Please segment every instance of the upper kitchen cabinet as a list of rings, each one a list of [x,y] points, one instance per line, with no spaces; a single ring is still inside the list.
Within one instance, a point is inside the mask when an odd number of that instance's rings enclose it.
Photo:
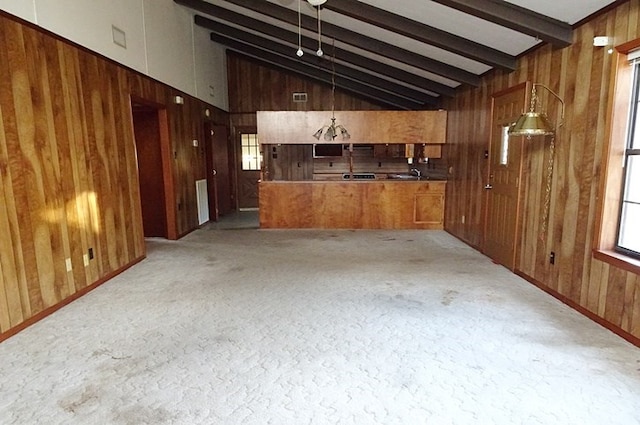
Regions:
[[[444,144],[446,140],[447,111],[335,111],[335,124],[341,126],[348,131],[350,137],[347,143],[360,144]],[[313,144],[318,142],[314,135],[318,130],[331,124],[332,111],[257,111],[257,128],[261,144]],[[337,144],[345,141],[339,132],[334,140]],[[325,142],[323,138],[319,142]]]

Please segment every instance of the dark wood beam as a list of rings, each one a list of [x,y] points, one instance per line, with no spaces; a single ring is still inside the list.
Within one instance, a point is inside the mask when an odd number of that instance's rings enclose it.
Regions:
[[[440,62],[401,48],[325,22],[322,26],[323,35],[368,51],[429,72],[442,76],[451,80],[477,87],[480,85],[480,76],[462,69]],[[285,22],[294,25],[298,25],[298,15],[296,11],[262,0],[224,0],[228,2]],[[213,5],[203,0],[174,0],[175,3],[180,4],[201,12],[206,13]],[[301,20],[301,26],[311,31],[317,31],[317,19],[303,14]]]
[[[434,109],[421,104],[346,78],[338,76],[333,77],[331,73],[320,68],[315,68],[293,59],[286,58],[280,55],[268,52],[239,41],[213,33],[211,33],[210,37],[212,41],[219,43],[233,50],[268,64],[272,67],[283,70],[295,73],[319,82],[331,85],[335,81],[336,88],[339,88],[354,95],[368,99],[373,102],[399,109],[408,110],[415,110]]]
[[[538,38],[560,48],[568,46],[572,43],[572,28],[569,24],[502,0],[432,0],[438,3],[525,34]]]
[[[511,71],[516,69],[516,57],[497,50],[402,16],[381,9],[356,0],[331,0],[322,5],[323,9],[330,10],[370,24],[452,52],[491,66]]]
[[[318,57],[309,53],[299,58],[295,56],[291,47],[273,41],[227,25],[196,15],[194,19],[196,24],[211,30],[215,34],[245,43],[253,47],[257,47],[263,50],[281,55],[285,58],[293,59],[306,64],[311,67],[323,69],[327,72],[334,72],[338,76],[343,77],[378,88],[396,95],[407,98],[417,103],[438,106],[440,103],[439,99],[433,96],[361,71],[338,63],[332,63],[329,56]]]
[[[455,92],[454,88],[397,68],[362,56],[343,49],[332,47],[330,54],[339,60],[364,69],[373,74],[384,76],[403,83],[425,90],[450,97],[454,96]],[[298,43],[298,34],[263,22],[212,4],[208,9],[209,15],[242,27],[247,28],[294,45]],[[317,47],[317,41],[303,35],[301,39],[303,48],[315,51]],[[214,30],[211,26],[205,23],[205,27]],[[196,19],[196,25],[199,19],[206,19],[201,17]],[[294,54],[293,48],[289,54]]]

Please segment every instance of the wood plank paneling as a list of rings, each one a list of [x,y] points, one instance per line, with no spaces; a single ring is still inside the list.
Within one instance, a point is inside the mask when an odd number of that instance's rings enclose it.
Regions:
[[[229,108],[231,113],[254,113],[259,110],[270,111],[315,111],[330,110],[334,103],[336,110],[376,110],[383,109],[381,106],[346,93],[339,89],[335,89],[335,96],[333,100],[331,86],[327,84],[317,83],[301,77],[295,74],[281,71],[266,66],[262,63],[234,52],[228,52],[227,59],[228,91],[234,95],[229,97]],[[293,102],[292,96],[294,92],[306,92],[308,96],[308,101],[303,103]]]
[[[636,337],[640,337],[638,323],[638,275],[592,257],[594,234],[598,229],[598,198],[608,131],[611,74],[615,55],[609,55],[606,49],[592,47],[593,35],[606,34],[618,44],[639,38],[640,0],[629,0],[575,29],[573,45],[562,49],[544,46],[520,58],[517,69],[509,74],[499,71],[491,72],[483,77],[481,86],[477,88],[462,87],[455,97],[444,102],[449,114],[448,137],[443,154],[453,170],[447,188],[446,230],[473,246],[481,246],[484,194],[482,188],[486,175],[483,154],[489,143],[487,107],[491,94],[526,81],[544,84],[559,94],[566,102],[565,124],[557,130],[556,153],[551,191],[551,207],[548,237],[541,237],[542,208],[546,189],[546,165],[549,158],[549,139],[534,138],[526,144],[523,195],[524,204],[522,235],[517,272],[598,316],[613,326]],[[558,101],[540,91],[543,107],[554,121],[560,121]],[[556,252],[556,265],[549,265],[549,253]]]
[[[429,143],[436,144],[442,144],[446,142],[447,119],[447,111],[335,111],[336,124],[345,126],[351,136],[349,143],[382,144],[396,143],[415,144]],[[257,111],[257,125],[261,144],[311,144],[319,142],[312,136],[321,126],[331,124],[331,111]],[[337,136],[336,143],[340,142],[341,137]]]
[[[381,181],[349,182],[327,181],[293,182],[260,182],[260,225],[264,228],[383,229],[443,229],[445,182],[421,181]]]
[[[198,227],[194,182],[204,174],[204,158],[201,150],[193,147],[192,139],[202,139],[205,107],[213,112],[210,120],[228,123],[227,113],[183,94],[185,105],[171,104],[175,90],[4,13],[0,13],[0,104],[0,341],[25,325],[75,298],[89,288],[140,260],[145,253],[131,106],[131,97],[146,99],[169,111],[168,130],[176,160],[170,167],[177,196],[175,220],[178,233],[184,234]],[[84,259],[91,247],[95,258],[85,268]]]

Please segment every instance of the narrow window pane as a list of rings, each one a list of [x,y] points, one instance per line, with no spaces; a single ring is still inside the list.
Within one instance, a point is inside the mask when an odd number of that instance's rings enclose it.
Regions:
[[[627,176],[626,180],[624,200],[629,202],[640,203],[640,155],[628,156],[627,165]],[[640,221],[640,216],[638,218]]]
[[[625,202],[623,204],[620,226],[619,247],[639,253],[640,253],[640,204]]]
[[[636,124],[640,122],[640,107],[637,103],[636,106],[636,112],[635,121],[636,125],[634,125],[635,129],[633,133],[633,138],[630,142],[629,147],[631,149],[640,149],[640,127]],[[637,101],[640,100],[640,99],[637,99]],[[636,69],[637,71],[637,66]]]
[[[503,126],[502,129],[501,139],[500,152],[500,165],[508,165],[509,145],[509,140],[510,140],[508,132],[509,130],[509,126]]]
[[[259,146],[257,134],[241,134],[242,163],[242,170],[260,170],[261,166],[261,156],[259,150]]]

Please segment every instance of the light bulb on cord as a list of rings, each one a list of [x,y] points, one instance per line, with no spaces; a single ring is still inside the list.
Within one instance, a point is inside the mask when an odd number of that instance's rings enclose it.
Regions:
[[[296,53],[298,57],[302,57],[304,53],[302,49],[300,48],[299,48]]]
[[[308,3],[313,6],[319,6],[325,3],[326,3],[327,0],[307,0]]]

